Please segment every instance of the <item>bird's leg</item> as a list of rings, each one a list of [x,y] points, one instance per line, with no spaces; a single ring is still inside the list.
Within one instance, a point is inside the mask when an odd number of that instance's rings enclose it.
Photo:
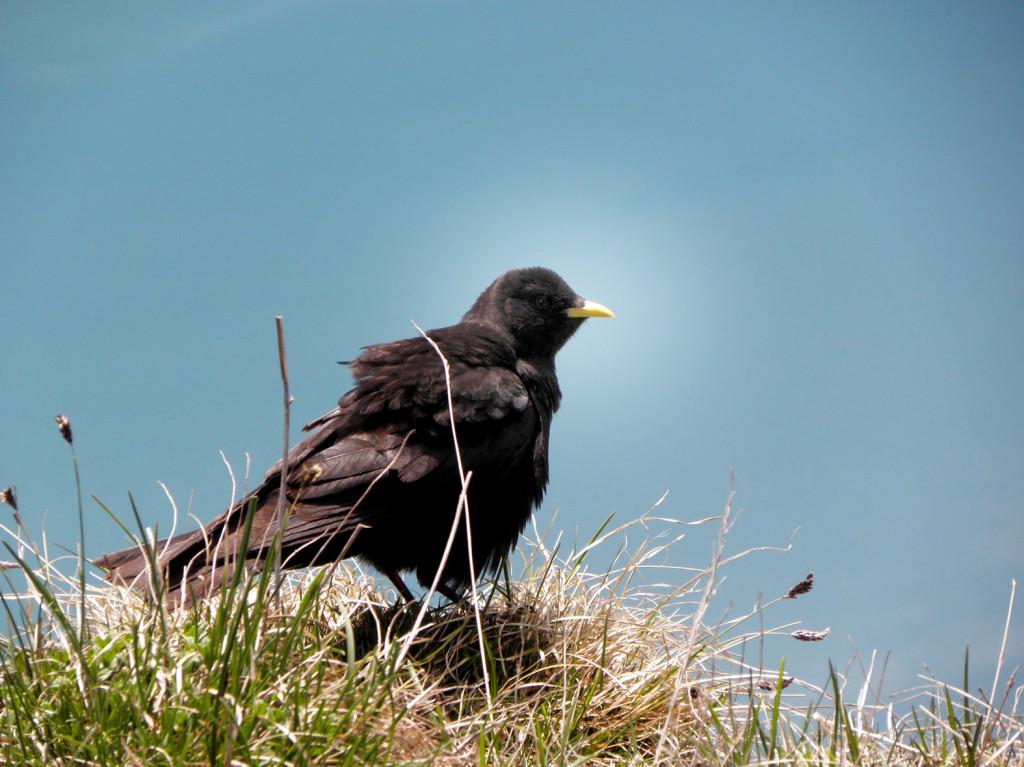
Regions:
[[[456,603],[462,600],[465,596],[464,592],[460,592],[443,582],[438,584],[436,591],[451,601],[451,602]]]
[[[406,603],[411,603],[415,601],[414,596],[402,579],[398,572],[393,570],[380,570],[392,583],[398,591]]]

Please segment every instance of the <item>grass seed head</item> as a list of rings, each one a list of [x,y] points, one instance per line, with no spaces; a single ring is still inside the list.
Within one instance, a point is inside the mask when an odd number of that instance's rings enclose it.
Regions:
[[[800,641],[810,642],[821,641],[828,637],[831,630],[829,626],[825,630],[821,631],[799,630],[795,631],[790,634],[791,637]]]
[[[807,577],[792,587],[785,596],[785,598],[793,599],[812,590],[814,574],[810,572]]]
[[[63,414],[58,414],[54,419],[58,426],[61,435],[69,445],[73,444],[73,439],[72,432],[69,420],[67,416]]]

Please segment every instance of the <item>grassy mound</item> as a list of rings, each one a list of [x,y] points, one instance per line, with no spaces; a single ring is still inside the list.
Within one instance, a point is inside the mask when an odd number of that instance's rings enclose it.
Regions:
[[[20,531],[6,530],[16,539],[4,604],[9,625],[0,646],[0,755],[7,764],[190,765],[194,764],[483,765],[814,764],[1021,765],[1024,726],[1010,682],[1000,702],[941,685],[921,696],[907,716],[843,698],[845,679],[833,671],[829,689],[818,690],[778,674],[766,676],[743,662],[736,649],[759,635],[739,637],[705,626],[704,617],[718,574],[730,514],[726,505],[715,561],[680,585],[650,585],[651,566],[674,541],[654,535],[629,544],[613,569],[595,575],[586,568],[586,555],[598,544],[625,540],[626,533],[650,529],[648,517],[597,536],[586,547],[558,559],[539,536],[520,545],[523,576],[482,583],[476,597],[444,607],[391,604],[369,577],[346,564],[277,581],[271,572],[242,577],[224,595],[184,610],[165,607],[157,582],[146,595],[66,576]],[[779,598],[797,597],[812,586],[807,579]],[[812,642],[823,635],[797,631],[794,638]]]

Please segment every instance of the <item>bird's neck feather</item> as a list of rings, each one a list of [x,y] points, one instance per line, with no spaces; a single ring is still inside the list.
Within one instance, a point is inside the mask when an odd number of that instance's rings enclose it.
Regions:
[[[527,387],[535,406],[541,409],[546,423],[559,406],[561,395],[556,376],[554,363],[552,359],[540,358],[542,359],[519,359],[516,363],[516,371]]]

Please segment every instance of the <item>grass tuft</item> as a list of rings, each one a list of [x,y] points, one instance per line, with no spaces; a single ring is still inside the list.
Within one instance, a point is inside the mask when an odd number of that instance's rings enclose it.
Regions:
[[[0,641],[0,756],[6,764],[570,765],[767,764],[1021,765],[1024,754],[1024,725],[1012,674],[997,703],[968,691],[967,664],[961,689],[936,681],[911,701],[903,717],[862,690],[851,696],[847,679],[831,666],[825,690],[786,675],[781,662],[774,672],[744,662],[741,649],[763,635],[738,633],[744,623],[763,622],[769,610],[793,590],[744,617],[711,628],[702,622],[722,568],[735,558],[722,556],[731,513],[727,504],[712,566],[688,573],[684,584],[652,583],[681,523],[648,515],[613,530],[605,523],[587,543],[559,557],[538,533],[520,546],[521,576],[480,583],[477,601],[428,609],[420,619],[418,605],[393,604],[368,575],[346,562],[330,568],[289,575],[277,594],[272,568],[251,576],[241,571],[221,596],[175,612],[166,608],[158,578],[142,593],[62,575],[60,566],[18,526],[4,545],[23,576],[5,570],[7,631]],[[620,551],[611,568],[597,573],[587,569],[587,557],[603,546]],[[828,631],[792,633],[802,641],[824,641]],[[659,573],[678,582],[680,570],[666,568]],[[793,589],[806,594],[810,577]]]

